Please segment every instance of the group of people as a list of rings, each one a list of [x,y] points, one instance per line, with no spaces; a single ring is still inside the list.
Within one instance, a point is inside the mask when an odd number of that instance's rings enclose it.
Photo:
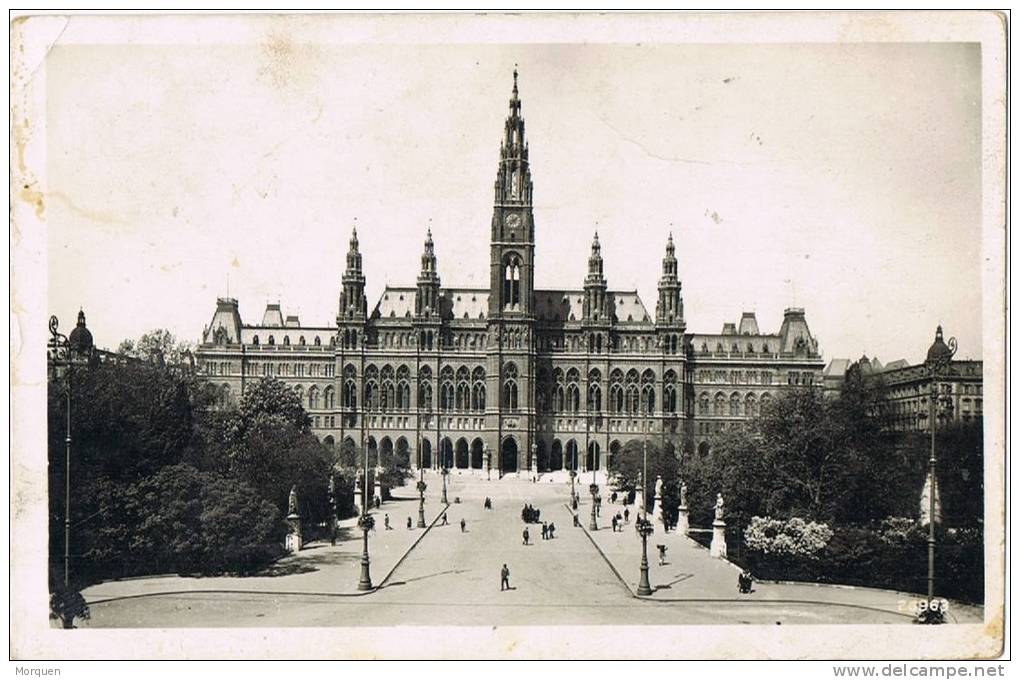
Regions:
[[[612,518],[612,528],[614,532],[623,531],[623,525],[629,522],[629,518],[630,512],[628,508],[624,508],[624,511],[622,515],[618,511]]]
[[[540,510],[535,508],[529,504],[525,504],[521,512],[522,520],[526,523],[538,523],[540,520]]]
[[[550,522],[551,523],[542,522],[542,539],[545,540],[553,539],[555,530],[555,524]]]

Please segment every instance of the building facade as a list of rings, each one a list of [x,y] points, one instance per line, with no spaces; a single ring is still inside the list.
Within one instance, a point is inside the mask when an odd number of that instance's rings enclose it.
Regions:
[[[297,317],[284,317],[278,304],[268,305],[260,325],[242,323],[237,299],[221,298],[196,350],[199,372],[229,395],[239,395],[252,381],[273,375],[293,386],[311,416],[315,433],[328,443],[400,456],[414,467],[537,472],[566,469],[605,470],[627,441],[647,436],[669,441],[682,449],[706,451],[715,432],[753,416],[782,388],[821,385],[822,359],[802,309],[787,309],[778,333],[760,333],[754,313],[745,313],[738,324],[726,324],[719,335],[687,332],[673,235],[666,242],[654,313],[650,313],[636,291],[611,290],[603,273],[603,259],[597,233],[591,245],[587,275],[578,289],[537,291],[533,189],[516,73],[500,147],[490,231],[489,288],[443,287],[431,233],[426,234],[416,285],[387,287],[371,309],[365,295],[366,280],[356,230],[350,239],[335,324],[303,326]]]
[[[844,359],[833,359],[825,369],[826,391],[835,396],[845,380],[861,380],[866,385],[880,390],[883,424],[889,431],[902,433],[931,431],[930,399],[933,392],[932,375],[925,363],[913,364],[901,359],[883,365],[878,358],[863,357],[853,364]],[[936,404],[936,419],[938,427],[954,422],[972,422],[981,420],[983,412],[983,363],[979,360],[950,360],[935,382],[934,390],[938,397]],[[942,328],[936,330],[936,343],[942,342]]]

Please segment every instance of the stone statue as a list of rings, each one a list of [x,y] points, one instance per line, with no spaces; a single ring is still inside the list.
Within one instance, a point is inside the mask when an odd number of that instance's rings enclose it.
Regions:
[[[298,497],[296,489],[296,486],[293,486],[291,490],[289,495],[288,510],[288,515],[296,515],[298,512]]]
[[[655,498],[661,498],[662,496],[663,482],[660,474],[657,478],[655,485]]]
[[[715,520],[722,520],[724,515],[724,501],[721,493],[718,493],[715,505]]]
[[[682,482],[680,489],[680,506],[685,507],[687,506],[687,487],[686,483]]]

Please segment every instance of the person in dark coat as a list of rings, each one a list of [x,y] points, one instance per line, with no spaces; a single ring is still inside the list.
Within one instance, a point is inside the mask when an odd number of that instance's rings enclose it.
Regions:
[[[463,517],[460,521],[460,527],[463,534],[466,530],[466,522],[464,518]]]
[[[548,535],[549,539],[553,539],[554,537],[555,528],[555,524],[553,523],[549,523],[548,528]]]
[[[529,541],[530,535],[527,527],[525,527],[522,534],[523,538],[523,545],[529,545]]]
[[[408,516],[407,519],[407,527],[409,530],[412,529],[412,520],[410,516]]]
[[[509,572],[508,566],[504,563],[501,570],[501,591],[510,589],[509,580],[510,570]]]

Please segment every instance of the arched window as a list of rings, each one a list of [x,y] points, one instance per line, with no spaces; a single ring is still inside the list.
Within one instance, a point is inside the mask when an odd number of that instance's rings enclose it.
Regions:
[[[622,385],[623,379],[623,374],[619,369],[615,369],[610,373],[609,411],[612,413],[620,413],[624,412],[624,390]]]
[[[587,410],[591,412],[598,413],[602,411],[602,397],[601,388],[596,382],[589,385],[587,404]]]
[[[452,411],[455,406],[454,374],[453,369],[449,366],[444,366],[440,373],[440,408],[444,411]]]
[[[418,409],[427,413],[431,412],[433,407],[432,402],[432,387],[431,383],[432,377],[432,373],[429,366],[420,366],[418,374]]]
[[[316,409],[320,408],[320,404],[319,393],[318,387],[313,385],[309,390],[308,395],[308,403],[309,409]]]
[[[757,415],[757,405],[755,395],[750,393],[745,396],[745,415],[749,417]]]
[[[730,398],[730,416],[739,416],[741,412],[741,402],[740,397],[737,393],[733,393]]]
[[[720,392],[716,394],[714,401],[714,415],[719,416],[724,416],[725,412],[726,400],[724,395]]]
[[[320,337],[316,336],[314,340],[314,346],[318,347],[321,346],[321,341]]]
[[[516,308],[520,303],[520,295],[521,263],[518,255],[512,253],[504,259],[503,294],[503,298],[504,306],[508,308]]]
[[[380,404],[379,387],[378,379],[379,375],[378,368],[374,365],[369,365],[365,370],[364,393],[364,408],[370,410],[378,409]]]
[[[273,335],[270,335],[268,338],[268,345],[275,345],[275,339]]]
[[[503,401],[503,405],[513,411],[518,410],[518,388],[517,383],[518,373],[517,368],[514,363],[509,363],[504,366]]]
[[[663,389],[663,409],[665,413],[675,414],[677,411],[677,407],[676,390],[673,384],[666,384]]]
[[[289,335],[285,335],[283,339],[283,345],[286,346],[290,346],[290,340]]]
[[[710,415],[710,401],[708,393],[702,393],[699,397],[698,405],[698,411],[700,415]]]
[[[260,343],[258,335],[254,335],[252,341],[252,345],[255,346],[259,346]]]

